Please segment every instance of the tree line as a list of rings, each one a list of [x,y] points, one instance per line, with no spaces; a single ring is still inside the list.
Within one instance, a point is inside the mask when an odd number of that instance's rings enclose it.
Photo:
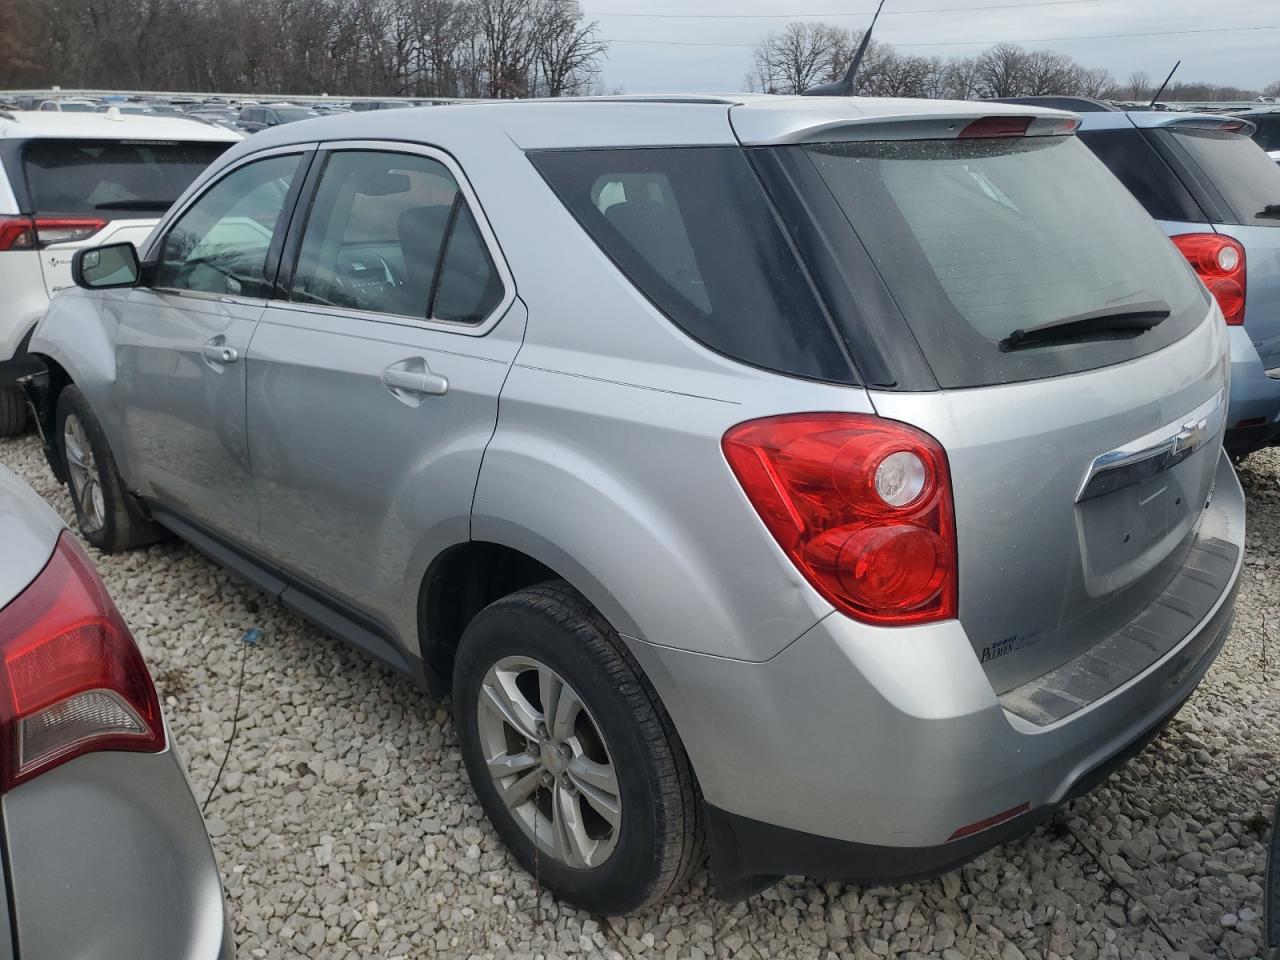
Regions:
[[[1139,70],[1120,82],[1106,69],[1086,67],[1067,55],[1049,50],[1028,50],[1014,43],[1000,43],[972,57],[921,56],[901,53],[890,45],[872,40],[854,82],[857,95],[963,99],[1018,96],[1073,95],[1110,99],[1143,100],[1153,96],[1159,83]],[[862,32],[820,22],[794,22],[761,38],[752,48],[751,67],[744,81],[750,90],[793,95],[842,76],[862,38]],[[1161,100],[1250,100],[1259,95],[1280,96],[1280,81],[1260,91],[1203,83],[1172,82],[1161,95]]]
[[[585,22],[574,0],[0,0],[0,88],[85,88],[434,97],[496,97],[559,96],[588,92],[596,83],[607,48],[594,22]]]
[[[87,88],[426,97],[517,97],[573,95],[599,91],[600,69],[609,49],[595,22],[585,21],[575,0],[0,0],[0,88]],[[1119,81],[1106,69],[1085,67],[1066,54],[1003,43],[970,57],[917,56],[873,40],[854,85],[860,95],[966,99],[1028,95],[1066,94],[1129,100],[1149,99],[1160,82],[1139,71]],[[794,22],[761,38],[752,49],[747,89],[794,94],[841,76],[863,34],[822,22]],[[1211,84],[1174,82],[1161,94],[1164,100],[1249,100],[1260,94],[1280,96],[1280,82],[1259,91]]]

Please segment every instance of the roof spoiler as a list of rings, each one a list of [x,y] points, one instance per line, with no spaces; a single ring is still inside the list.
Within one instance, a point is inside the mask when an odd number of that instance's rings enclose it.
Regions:
[[[1165,128],[1200,130],[1227,133],[1236,133],[1250,138],[1256,130],[1256,124],[1242,117],[1218,116],[1186,116],[1180,117],[1175,115],[1159,125]]]
[[[1057,136],[1074,134],[1081,121],[1079,117],[1063,113],[1044,115],[1022,114],[1013,112],[990,114],[981,112],[981,104],[974,104],[978,109],[965,115],[946,113],[863,117],[797,113],[779,125],[780,117],[767,118],[748,110],[732,112],[732,122],[741,142],[748,145],[919,140],[971,139],[976,138]]]

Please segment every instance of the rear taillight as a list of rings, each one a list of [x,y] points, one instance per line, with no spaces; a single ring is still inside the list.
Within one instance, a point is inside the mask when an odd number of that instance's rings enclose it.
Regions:
[[[34,249],[36,245],[35,229],[33,221],[27,217],[0,216],[0,251]]]
[[[943,448],[931,436],[904,424],[861,414],[796,414],[751,421],[730,429],[723,438],[724,455],[754,508],[787,555],[819,593],[839,609],[861,621],[885,625],[910,625],[956,617],[957,605],[957,554],[949,468]]]
[[[1214,233],[1196,233],[1172,236],[1172,240],[1190,263],[1217,301],[1228,325],[1242,325],[1244,321],[1246,294],[1246,262],[1244,247],[1233,238]]]
[[[35,217],[15,216],[0,217],[0,251],[40,248],[52,244],[86,239],[104,228],[107,222],[101,218],[39,216]]]
[[[139,651],[92,564],[69,533],[63,533],[48,563],[37,579],[0,612],[0,785],[6,790],[84,753],[105,750],[157,752],[164,748],[165,736],[156,692]]]

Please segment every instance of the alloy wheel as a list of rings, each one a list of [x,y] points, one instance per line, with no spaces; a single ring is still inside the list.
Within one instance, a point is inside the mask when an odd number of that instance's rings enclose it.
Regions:
[[[78,505],[84,532],[93,532],[101,528],[105,522],[105,500],[98,467],[85,427],[75,414],[70,414],[65,418],[63,436],[65,457],[70,477],[72,495]]]
[[[500,798],[537,850],[574,869],[598,868],[613,852],[618,840],[622,813],[619,781],[603,734],[580,697],[560,675],[547,665],[528,657],[505,657],[490,667],[484,678],[476,705],[479,737],[485,761]]]

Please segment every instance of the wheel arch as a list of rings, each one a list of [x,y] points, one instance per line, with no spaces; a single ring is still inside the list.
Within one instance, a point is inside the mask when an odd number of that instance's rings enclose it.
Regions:
[[[451,685],[454,652],[468,623],[485,607],[500,598],[534,584],[552,580],[563,580],[585,597],[623,636],[635,630],[630,618],[618,613],[622,608],[602,584],[549,542],[532,551],[493,540],[470,540],[453,545],[435,557],[420,584],[418,598],[418,635],[421,657],[427,673],[429,686],[442,688],[434,692],[446,692]]]

